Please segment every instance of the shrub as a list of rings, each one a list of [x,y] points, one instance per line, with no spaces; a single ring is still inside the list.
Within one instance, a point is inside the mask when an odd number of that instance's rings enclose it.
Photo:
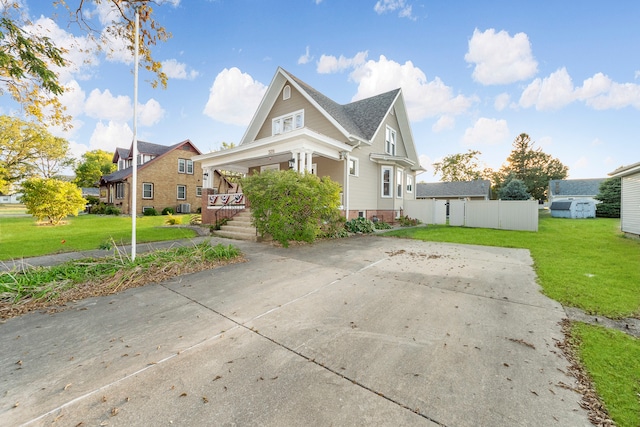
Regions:
[[[345,228],[348,232],[355,233],[372,233],[374,230],[374,223],[370,220],[363,217],[357,217],[345,222]]]
[[[392,229],[392,226],[389,224],[383,221],[377,221],[379,222],[374,222],[374,225],[375,229],[379,230]]]
[[[189,224],[192,225],[201,225],[202,223],[202,217],[200,214],[190,215]]]
[[[171,214],[170,213],[165,221],[165,224],[170,225],[178,225],[182,223],[182,217],[177,217]]]
[[[323,233],[323,228],[327,228],[327,224],[338,221],[341,186],[327,177],[319,178],[313,174],[301,173],[291,170],[284,171],[267,171],[241,179],[241,185],[247,198],[251,203],[252,219],[260,236],[269,235],[276,241],[287,247],[289,241],[301,241],[312,242]]]
[[[84,210],[87,202],[82,196],[81,191],[75,184],[51,178],[46,179],[38,178],[33,178],[27,180],[22,183],[22,196],[21,201],[27,209],[27,213],[32,214],[38,221],[42,221],[46,219],[49,224],[56,225],[69,215],[77,216],[80,211]]]
[[[158,216],[159,214],[157,210],[153,208],[146,208],[148,209],[144,209],[143,214],[145,216]]]
[[[409,216],[400,216],[398,219],[400,226],[405,227],[416,226],[420,224],[421,222],[420,220],[408,217]]]
[[[229,220],[229,218],[225,218],[227,217],[216,220],[215,224],[211,226],[211,231],[216,230],[220,230],[222,226],[227,224]]]
[[[107,215],[112,215],[117,216],[121,214],[121,210],[120,209],[116,207],[111,205],[107,205],[104,209],[104,214]]]
[[[171,215],[175,214],[175,212],[174,208],[170,207],[166,207],[162,210],[161,214],[164,215]]]

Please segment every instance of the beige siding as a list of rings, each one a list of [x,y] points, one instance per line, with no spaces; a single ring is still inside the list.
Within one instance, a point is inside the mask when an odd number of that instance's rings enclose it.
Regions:
[[[622,178],[621,215],[621,228],[623,232],[638,235],[640,235],[640,173],[636,173]]]
[[[340,141],[345,142],[346,140],[345,136],[328,120],[303,96],[291,85],[291,97],[287,100],[283,100],[281,92],[256,137],[256,140],[272,136],[272,119],[300,110],[304,110],[304,126],[315,131]]]

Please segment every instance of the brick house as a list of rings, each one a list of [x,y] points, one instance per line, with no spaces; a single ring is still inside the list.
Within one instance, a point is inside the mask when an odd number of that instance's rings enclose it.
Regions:
[[[171,146],[166,146],[142,141],[138,141],[137,191],[136,214],[141,214],[145,209],[154,208],[159,212],[169,206],[177,212],[184,213],[196,212],[201,207],[203,173],[201,167],[190,160],[193,156],[202,154],[190,140],[186,140]],[[100,178],[100,201],[113,206],[120,208],[123,214],[131,214],[132,153],[133,147],[127,148],[117,148],[114,153],[113,162],[119,167],[116,171]]]

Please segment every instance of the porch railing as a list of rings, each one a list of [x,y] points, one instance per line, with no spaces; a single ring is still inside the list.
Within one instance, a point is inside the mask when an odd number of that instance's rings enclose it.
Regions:
[[[215,224],[219,224],[220,221],[224,219],[230,219],[249,206],[243,193],[225,193],[221,194],[208,194],[207,207],[215,208]]]

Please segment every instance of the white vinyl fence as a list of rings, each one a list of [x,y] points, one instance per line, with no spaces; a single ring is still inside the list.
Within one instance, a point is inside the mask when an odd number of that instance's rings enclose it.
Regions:
[[[482,228],[490,228],[510,230],[538,231],[538,201],[503,201],[499,200],[479,201],[451,200],[449,207],[449,225]],[[426,224],[446,224],[446,201],[431,199],[419,199],[421,200],[405,201],[404,214],[412,218],[416,218]]]

